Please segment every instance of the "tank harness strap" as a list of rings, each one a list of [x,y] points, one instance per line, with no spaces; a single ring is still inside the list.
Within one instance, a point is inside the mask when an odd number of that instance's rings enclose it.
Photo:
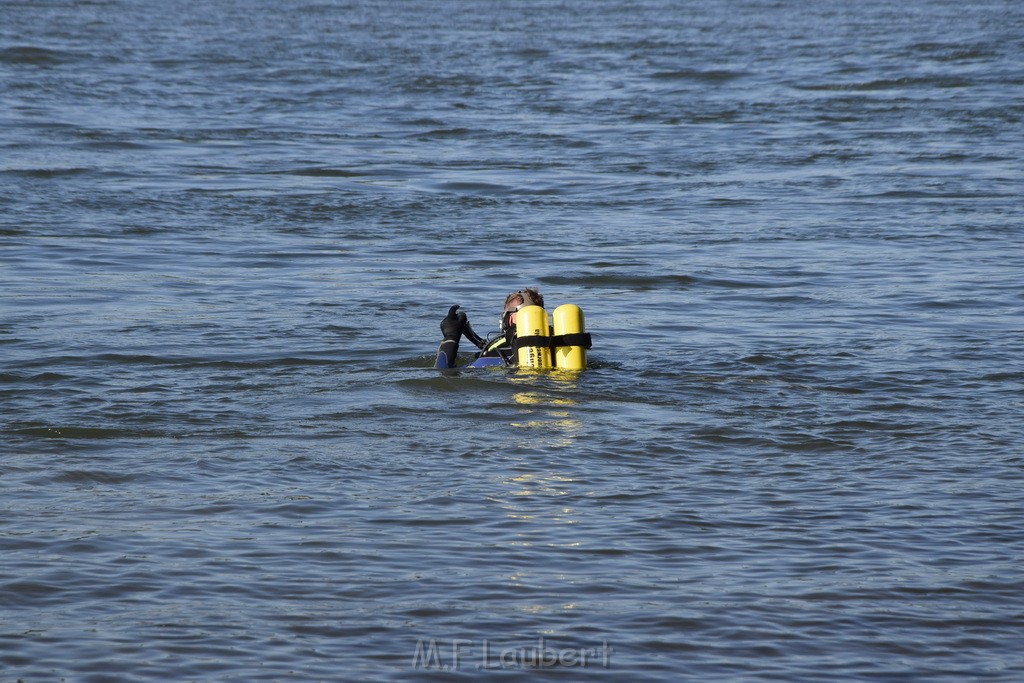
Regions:
[[[591,333],[572,333],[570,334],[556,335],[549,337],[552,348],[564,346],[581,346],[587,349],[592,349]]]
[[[539,335],[516,337],[513,343],[514,350],[518,350],[521,347],[549,347],[552,349],[563,346],[581,346],[587,349],[592,348],[591,333],[574,333],[570,334],[547,336]]]
[[[485,345],[481,352],[482,353],[487,353],[500,348],[501,347],[507,345],[507,341],[505,337],[501,336],[491,341]]]

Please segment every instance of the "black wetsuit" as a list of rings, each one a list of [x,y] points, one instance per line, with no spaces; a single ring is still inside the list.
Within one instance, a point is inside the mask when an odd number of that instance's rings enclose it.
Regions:
[[[435,368],[451,368],[455,367],[461,336],[465,336],[480,349],[469,366],[483,367],[497,365],[493,361],[476,363],[482,359],[501,359],[501,365],[512,366],[516,365],[516,355],[513,345],[515,337],[515,330],[514,325],[504,333],[491,339],[486,340],[475,334],[467,324],[459,338],[445,338],[438,347]]]

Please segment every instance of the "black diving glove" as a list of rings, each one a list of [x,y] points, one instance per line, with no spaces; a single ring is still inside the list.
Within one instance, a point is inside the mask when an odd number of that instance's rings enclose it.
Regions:
[[[472,343],[479,348],[483,348],[485,341],[482,337],[475,333],[470,324],[466,313],[460,311],[456,312],[460,305],[455,305],[450,308],[448,315],[442,321],[440,327],[445,340],[453,339],[458,341],[461,336],[465,336]]]
[[[460,305],[454,305],[450,307],[447,316],[440,322],[440,329],[445,340],[459,340],[463,333],[463,328],[468,324],[466,312],[456,312]]]
[[[455,367],[463,327],[467,324],[467,318],[465,312],[457,312],[459,305],[451,306],[447,315],[440,323],[440,328],[444,338],[438,348],[435,367],[442,368],[451,368]]]

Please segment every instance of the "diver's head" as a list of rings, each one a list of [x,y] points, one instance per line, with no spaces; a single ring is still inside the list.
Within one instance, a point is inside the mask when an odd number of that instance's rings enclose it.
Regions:
[[[503,332],[515,325],[515,313],[523,306],[531,305],[544,306],[543,297],[536,288],[526,288],[509,294],[506,298],[500,322],[501,331]]]

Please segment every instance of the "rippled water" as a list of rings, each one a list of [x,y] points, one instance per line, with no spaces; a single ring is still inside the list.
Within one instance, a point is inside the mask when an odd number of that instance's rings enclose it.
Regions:
[[[1016,2],[876,1],[339,2],[18,2],[0,1],[0,672],[3,681],[285,681],[533,679],[540,675],[638,681],[1017,681],[1024,678],[1024,361],[1023,6]],[[550,305],[578,302],[595,337],[590,369],[579,375],[432,369],[440,317],[459,302],[481,333],[492,328],[506,292],[538,284]]]

